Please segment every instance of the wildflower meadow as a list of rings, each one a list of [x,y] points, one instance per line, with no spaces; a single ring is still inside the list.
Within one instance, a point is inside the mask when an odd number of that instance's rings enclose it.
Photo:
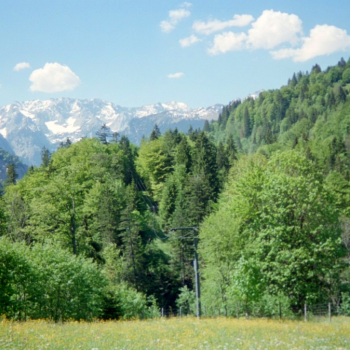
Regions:
[[[237,319],[220,317],[213,319],[198,319],[190,317],[165,319],[161,318],[143,321],[137,320],[130,321],[76,322],[56,323],[38,320],[39,321],[15,322],[4,320],[0,322],[0,349],[23,350],[45,349],[56,350],[82,349],[89,350],[145,350],[162,349],[166,350],[181,349],[219,349],[223,350],[236,349],[274,350],[289,349],[345,350],[350,348],[350,323],[347,317],[336,317],[329,323],[324,319],[310,322],[296,321],[283,321],[263,319]]]

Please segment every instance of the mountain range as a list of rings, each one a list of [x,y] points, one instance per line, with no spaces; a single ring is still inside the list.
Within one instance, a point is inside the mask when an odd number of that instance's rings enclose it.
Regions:
[[[13,154],[15,153],[23,162],[29,165],[39,165],[41,161],[41,151],[44,146],[51,151],[55,150],[59,144],[69,138],[73,143],[84,137],[94,137],[104,123],[114,132],[127,135],[132,143],[139,144],[143,136],[149,136],[156,123],[162,132],[170,128],[177,128],[181,131],[187,131],[191,125],[194,128],[202,128],[206,120],[216,120],[223,106],[219,104],[206,108],[193,109],[181,102],[160,103],[133,108],[127,108],[99,99],[83,99],[62,98],[58,99],[39,100],[16,102],[0,108],[0,147]]]

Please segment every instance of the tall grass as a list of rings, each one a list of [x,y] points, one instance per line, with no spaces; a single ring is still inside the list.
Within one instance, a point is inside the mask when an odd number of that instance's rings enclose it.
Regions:
[[[334,318],[331,324],[324,319],[318,322],[282,321],[259,319],[250,320],[222,318],[197,320],[196,318],[185,318],[157,319],[144,321],[96,322],[91,323],[83,322],[70,322],[62,324],[57,324],[44,321],[32,321],[20,323],[3,320],[0,324],[0,349],[32,350],[45,349],[55,350],[66,349],[108,350],[155,349],[219,349],[223,350],[234,349],[279,349],[316,349],[320,350],[333,349],[350,349],[350,319],[343,317]]]

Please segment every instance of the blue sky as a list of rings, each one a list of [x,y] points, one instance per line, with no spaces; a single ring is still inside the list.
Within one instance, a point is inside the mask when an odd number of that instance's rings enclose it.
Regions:
[[[348,61],[350,54],[350,0],[291,1],[191,0],[184,2],[179,1],[113,0],[39,0],[0,0],[0,106],[17,101],[63,97],[86,98],[101,98],[126,107],[133,107],[160,102],[176,101],[185,103],[192,107],[205,107],[217,103],[227,103],[235,98],[242,97],[261,89],[278,88],[287,82],[294,72],[310,70],[315,63],[320,64],[322,69],[336,64],[342,56]]]

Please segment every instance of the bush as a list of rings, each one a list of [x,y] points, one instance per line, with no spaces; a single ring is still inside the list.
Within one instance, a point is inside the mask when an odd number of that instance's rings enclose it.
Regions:
[[[71,319],[91,319],[100,315],[102,309],[103,297],[106,281],[94,263],[81,257],[75,256],[55,246],[36,244],[32,248],[20,243],[11,244],[6,238],[0,238],[0,314],[4,314],[8,317],[21,320],[47,318],[57,321]]]

